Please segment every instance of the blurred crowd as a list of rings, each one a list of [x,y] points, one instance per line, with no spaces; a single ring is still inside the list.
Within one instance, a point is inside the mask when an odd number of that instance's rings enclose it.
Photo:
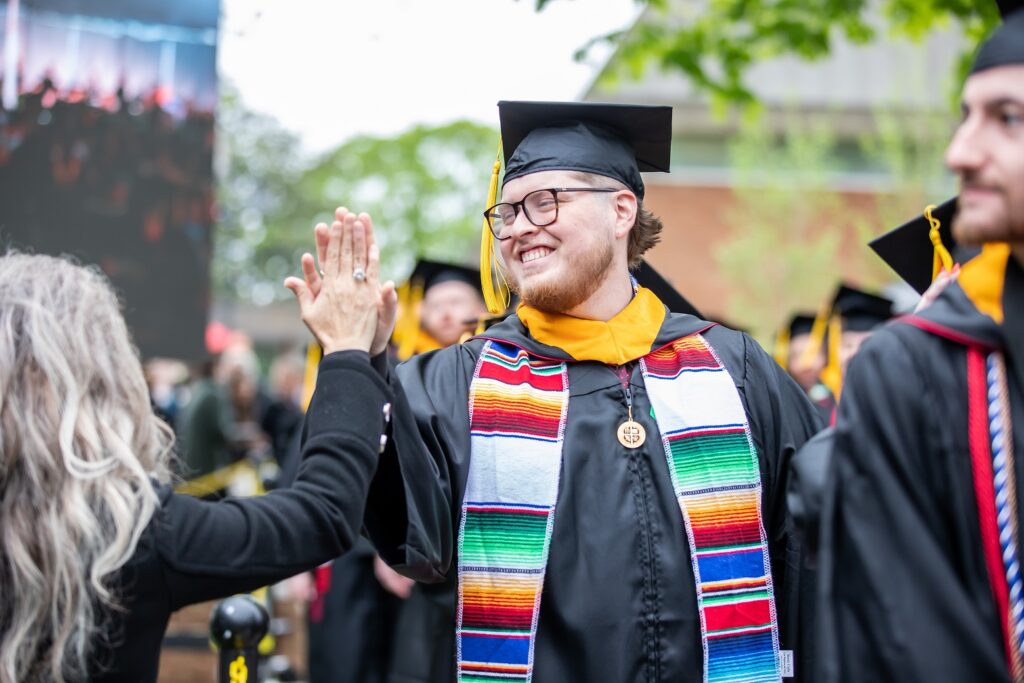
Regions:
[[[170,227],[196,229],[211,224],[214,113],[194,110],[186,104],[180,111],[170,111],[167,93],[158,87],[139,97],[127,98],[123,86],[110,94],[79,87],[62,88],[52,77],[45,77],[34,90],[23,93],[14,111],[0,110],[0,186],[4,187],[5,214],[20,224],[44,224],[57,217],[65,202],[84,206],[87,212],[104,219],[122,217],[134,225],[144,225],[145,238],[155,242]]]
[[[179,474],[183,480],[195,479],[246,459],[255,465],[267,464],[277,473],[268,484],[275,485],[279,476],[293,475],[298,454],[297,436],[301,425],[305,357],[297,349],[283,349],[262,363],[250,338],[242,332],[232,331],[215,322],[207,334],[209,354],[207,359],[190,367],[179,361],[157,358],[147,362],[145,368],[154,409],[174,429],[178,439]]]

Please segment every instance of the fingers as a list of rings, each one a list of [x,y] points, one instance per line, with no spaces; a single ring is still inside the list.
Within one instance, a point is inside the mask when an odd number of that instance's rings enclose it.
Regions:
[[[378,313],[380,321],[389,329],[393,329],[398,313],[398,298],[394,281],[387,281],[380,289],[380,308]]]
[[[362,269],[366,275],[367,273],[369,257],[367,250],[367,243],[365,229],[361,221],[357,220],[353,223],[352,232],[353,264],[353,270]]]
[[[335,277],[339,274],[339,259],[342,249],[342,245],[345,231],[344,231],[342,222],[334,221],[330,228],[325,260],[322,265],[325,275]]]
[[[287,277],[284,282],[284,286],[291,290],[299,304],[302,317],[305,319],[307,312],[312,304],[314,297],[307,284],[302,280],[296,277]]]
[[[351,276],[354,269],[353,248],[353,234],[356,218],[354,214],[347,214],[343,223],[336,223],[336,225],[343,226],[343,230],[340,243],[340,257],[337,262],[338,266],[338,272],[347,277]]]
[[[317,254],[317,263],[323,268],[326,258],[326,254],[329,235],[329,229],[326,223],[321,222],[316,225],[314,229]]]
[[[322,282],[312,255],[305,253],[301,259],[301,265],[306,284],[309,288],[314,298],[319,294],[322,286]]]
[[[367,245],[371,245],[376,244],[372,218],[368,213],[363,212],[359,214],[358,219],[363,225],[366,231],[366,237]]]
[[[366,273],[367,277],[367,281],[373,288],[378,289],[380,258],[380,251],[376,244],[371,244],[368,249]]]

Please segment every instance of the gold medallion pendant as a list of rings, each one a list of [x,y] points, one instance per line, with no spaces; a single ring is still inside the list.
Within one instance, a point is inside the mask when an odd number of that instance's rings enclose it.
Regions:
[[[617,432],[617,436],[620,443],[626,448],[635,449],[643,445],[646,439],[646,431],[642,425],[630,419],[619,425]]]

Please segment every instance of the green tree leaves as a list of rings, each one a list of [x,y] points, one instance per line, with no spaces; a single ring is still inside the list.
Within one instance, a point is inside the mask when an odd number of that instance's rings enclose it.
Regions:
[[[218,178],[218,221],[215,233],[214,286],[217,297],[263,304],[292,296],[280,285],[286,275],[297,273],[300,254],[313,250],[312,227],[319,221],[329,221],[337,205],[370,213],[383,251],[382,268],[386,277],[405,277],[418,255],[457,262],[475,260],[488,180],[497,150],[498,132],[488,127],[464,121],[438,126],[419,125],[394,137],[360,136],[313,160],[302,156],[297,137],[281,128],[273,119],[245,110],[234,91],[226,90],[219,113],[217,174]]]

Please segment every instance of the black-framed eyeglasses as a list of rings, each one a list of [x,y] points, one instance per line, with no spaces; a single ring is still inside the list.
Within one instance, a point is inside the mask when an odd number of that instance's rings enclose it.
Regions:
[[[496,239],[503,240],[511,236],[511,229],[521,209],[532,225],[539,227],[544,227],[557,221],[559,208],[558,192],[594,192],[607,193],[620,191],[614,188],[574,187],[572,188],[546,188],[533,191],[524,196],[520,201],[512,203],[505,202],[496,204],[485,211],[484,215],[489,227]]]

